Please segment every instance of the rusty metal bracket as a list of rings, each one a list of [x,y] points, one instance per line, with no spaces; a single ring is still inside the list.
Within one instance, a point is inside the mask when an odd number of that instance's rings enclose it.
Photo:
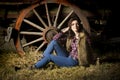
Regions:
[[[5,41],[8,42],[10,41],[12,35],[13,27],[8,27],[7,30],[7,36],[5,36]]]
[[[15,28],[11,27],[8,27],[6,33],[7,35],[5,37],[5,41],[8,42],[13,38],[16,38],[17,34],[18,36],[18,32]]]

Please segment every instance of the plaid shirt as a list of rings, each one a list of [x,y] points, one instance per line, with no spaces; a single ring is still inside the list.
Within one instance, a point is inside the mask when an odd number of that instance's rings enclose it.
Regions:
[[[78,40],[74,37],[72,40],[71,47],[70,45],[71,50],[70,51],[70,55],[68,56],[70,56],[74,59],[78,59],[78,53],[77,48]],[[53,40],[57,40],[61,37],[63,33],[60,33],[56,34],[53,38]]]
[[[78,59],[78,53],[77,49],[78,39],[74,38],[75,39],[72,39],[71,47],[70,56],[74,59]]]

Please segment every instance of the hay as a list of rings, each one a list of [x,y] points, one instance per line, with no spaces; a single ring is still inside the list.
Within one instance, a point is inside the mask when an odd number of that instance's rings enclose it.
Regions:
[[[73,67],[69,68],[63,67],[62,68],[58,67],[52,63],[50,63],[44,68],[40,69],[30,70],[29,67],[35,63],[41,58],[42,52],[37,53],[31,52],[25,53],[27,54],[23,57],[22,58],[16,53],[10,52],[12,53],[1,53],[0,56],[0,80],[120,80],[120,76],[119,78],[120,72],[120,63],[104,63],[97,65],[90,65],[90,67],[85,67],[81,66]]]

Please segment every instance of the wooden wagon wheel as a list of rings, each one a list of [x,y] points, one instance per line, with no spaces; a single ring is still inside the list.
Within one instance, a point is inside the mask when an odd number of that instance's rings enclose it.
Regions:
[[[88,33],[90,32],[89,27],[89,26],[88,22],[86,18],[82,13],[80,9],[76,6],[72,4],[71,4],[65,0],[64,1],[50,0],[44,0],[42,1],[32,5],[31,6],[27,8],[22,11],[21,12],[16,22],[15,29],[18,33],[18,35],[16,32],[16,37],[14,37],[14,40],[15,46],[19,54],[22,56],[25,54],[25,47],[36,46],[35,51],[36,52],[37,52],[43,48],[46,47],[47,44],[57,32],[57,30],[61,29],[62,27],[66,26],[66,22],[70,16],[74,14],[74,13],[79,17],[83,24],[83,26]]]

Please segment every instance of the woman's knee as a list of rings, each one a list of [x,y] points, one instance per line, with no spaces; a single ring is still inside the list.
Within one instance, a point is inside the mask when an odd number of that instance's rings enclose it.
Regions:
[[[51,44],[55,45],[59,43],[55,40],[53,40],[52,39]]]

